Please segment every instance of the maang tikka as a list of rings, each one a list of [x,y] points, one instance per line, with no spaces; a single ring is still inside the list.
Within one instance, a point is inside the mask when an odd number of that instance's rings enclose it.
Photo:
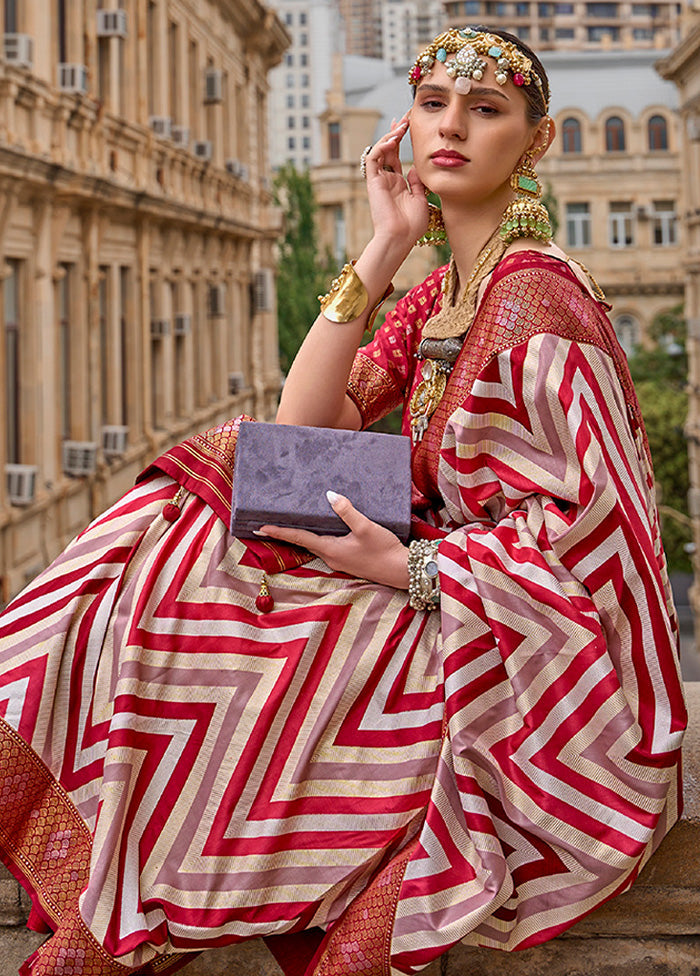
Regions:
[[[515,200],[510,203],[503,214],[500,227],[500,235],[507,245],[517,238],[534,238],[548,244],[552,240],[553,233],[548,212],[541,200],[543,190],[542,185],[531,163],[532,156],[536,155],[539,150],[529,150],[512,174],[509,182],[517,195]]]

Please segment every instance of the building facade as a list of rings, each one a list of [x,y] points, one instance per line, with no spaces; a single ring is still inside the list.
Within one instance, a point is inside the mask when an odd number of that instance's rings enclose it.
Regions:
[[[658,0],[643,3],[590,0],[574,0],[570,2],[545,2],[534,0],[444,0],[445,16],[451,27],[479,23],[512,31],[538,51],[570,49],[590,50],[601,49],[661,49],[673,47],[679,39],[682,4],[674,0]]]
[[[381,38],[381,8],[385,0],[334,0],[341,17],[343,40],[341,49],[345,54],[376,58],[382,57]]]
[[[285,53],[283,62],[270,73],[270,103],[269,136],[271,165],[275,169],[290,161],[299,169],[306,169],[320,160],[321,154],[320,142],[321,136],[319,117],[325,106],[326,93],[331,83],[332,61],[334,50],[340,49],[341,41],[339,12],[333,0],[274,0],[273,5],[283,23],[290,38],[290,45]]]
[[[442,0],[383,0],[381,10],[381,27],[382,57],[391,64],[399,67],[408,66],[413,62],[416,52],[427,46],[443,28],[445,17]]]
[[[686,431],[688,441],[690,485],[689,508],[693,526],[694,548],[693,561],[695,582],[690,592],[696,621],[700,620],[700,332],[700,4],[685,11],[682,42],[658,65],[661,74],[676,85],[680,100],[682,171],[682,215],[686,241],[681,263],[685,281],[685,313],[687,325],[688,375],[689,398]]]
[[[628,352],[644,342],[654,317],[683,303],[684,230],[679,216],[681,211],[681,129],[678,117],[678,97],[674,87],[660,78],[654,67],[659,56],[653,51],[595,52],[548,52],[543,56],[552,90],[551,112],[559,135],[537,169],[544,183],[551,187],[559,219],[558,243],[572,256],[591,269],[613,306],[610,316],[623,347]]]
[[[130,0],[101,4],[91,0],[4,0],[0,14],[3,31],[0,70],[0,243],[4,342],[0,343],[3,415],[0,433],[0,599],[4,604],[90,520],[125,490],[152,458],[185,437],[243,411],[267,418],[273,411],[280,383],[274,303],[273,249],[280,222],[269,191],[266,113],[269,68],[280,60],[288,40],[276,16],[257,0]]]

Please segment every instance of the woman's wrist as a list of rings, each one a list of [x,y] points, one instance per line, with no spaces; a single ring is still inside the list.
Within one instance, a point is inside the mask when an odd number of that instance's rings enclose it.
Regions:
[[[406,248],[405,242],[397,241],[393,238],[383,238],[375,235],[368,243],[354,265],[355,270],[367,290],[370,304],[374,305],[386,291],[392,280],[410,252],[410,248]]]

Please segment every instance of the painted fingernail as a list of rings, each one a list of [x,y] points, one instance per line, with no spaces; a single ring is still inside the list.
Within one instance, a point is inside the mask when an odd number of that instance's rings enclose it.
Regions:
[[[253,530],[253,534],[257,536],[263,536],[263,537],[267,535],[268,534],[261,530]]]
[[[326,496],[331,506],[335,504],[341,497],[339,494],[331,490],[326,491]]]

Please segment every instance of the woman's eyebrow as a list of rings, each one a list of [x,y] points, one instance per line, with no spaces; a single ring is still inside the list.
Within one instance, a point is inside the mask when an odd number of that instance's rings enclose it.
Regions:
[[[475,97],[495,96],[509,102],[510,100],[506,93],[498,89],[487,87],[481,87],[472,86],[468,94]],[[445,95],[449,94],[452,90],[446,86],[428,83],[423,83],[417,89],[416,94],[426,91],[432,93]]]

